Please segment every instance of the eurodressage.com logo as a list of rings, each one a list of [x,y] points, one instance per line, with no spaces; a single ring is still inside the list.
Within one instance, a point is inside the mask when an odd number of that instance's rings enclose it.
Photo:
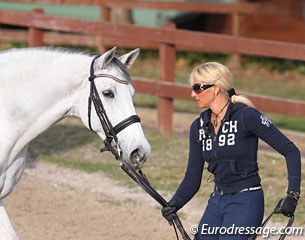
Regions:
[[[271,236],[276,236],[280,235],[285,234],[288,236],[302,236],[304,235],[304,231],[303,227],[283,227],[279,228],[275,227],[263,227],[265,228],[260,227],[254,228],[256,227],[243,227],[235,226],[235,224],[234,224],[230,227],[209,227],[208,224],[203,224],[201,230],[200,235],[237,235],[235,234],[242,235],[255,235],[253,234],[259,235],[264,238],[268,238]],[[197,225],[193,225],[190,228],[190,232],[195,235],[198,231],[198,227]]]

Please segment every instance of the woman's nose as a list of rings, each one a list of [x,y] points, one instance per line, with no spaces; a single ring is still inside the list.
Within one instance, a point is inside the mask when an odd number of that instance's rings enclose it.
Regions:
[[[195,98],[197,94],[192,90],[191,93],[191,97],[194,98]]]

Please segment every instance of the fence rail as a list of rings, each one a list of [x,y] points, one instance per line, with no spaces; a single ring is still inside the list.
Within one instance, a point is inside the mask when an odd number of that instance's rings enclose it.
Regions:
[[[43,45],[44,31],[57,31],[70,33],[77,33],[87,35],[112,37],[114,39],[124,40],[126,44],[132,45],[135,40],[146,42],[152,42],[158,47],[160,54],[160,76],[157,82],[151,82],[141,79],[135,79],[135,87],[137,91],[145,93],[153,94],[158,96],[158,127],[160,132],[168,135],[172,134],[173,108],[173,101],[175,98],[186,99],[190,99],[190,90],[188,86],[174,83],[175,53],[179,46],[183,46],[185,49],[203,51],[207,50],[225,53],[232,53],[272,57],[305,61],[305,45],[271,41],[242,38],[231,36],[207,33],[194,32],[185,30],[177,30],[173,26],[169,25],[158,28],[149,28],[130,25],[118,24],[114,24],[107,22],[101,22],[50,16],[45,16],[41,10],[36,10],[30,13],[26,13],[10,11],[0,11],[0,23],[9,25],[25,27],[29,29],[28,36],[28,40],[29,46],[39,46]],[[305,102],[299,101],[287,100],[245,93],[254,103],[260,110],[301,117],[305,117]],[[115,41],[112,45],[116,45]]]
[[[124,0],[44,0],[43,3],[50,4],[58,4],[95,5],[110,8],[124,8],[128,9],[141,8],[150,9],[165,10],[174,10],[184,12],[209,13],[224,14],[231,14],[235,13],[246,14],[267,15],[286,16],[292,16],[301,17],[302,12],[298,8],[290,6],[281,6],[270,3],[241,2],[225,3],[211,3],[189,2],[170,1],[132,0],[128,1]],[[25,3],[41,3],[41,0],[14,0],[14,2]],[[10,0],[4,1],[5,2],[11,2]]]
[[[305,61],[305,45],[297,43],[289,43],[266,40],[262,40],[238,37],[218,34],[197,32],[186,30],[178,30],[174,28],[153,28],[143,27],[125,24],[115,24],[108,22],[101,22],[60,17],[50,16],[45,15],[41,12],[31,13],[25,13],[10,11],[0,11],[0,23],[10,25],[25,27],[31,27],[43,30],[64,31],[64,32],[85,34],[99,36],[105,36],[132,41],[130,40],[136,40],[144,42],[153,42],[156,44],[163,43],[178,46],[182,46],[186,49],[198,49],[198,51],[206,51],[208,48],[210,52],[235,53],[280,58]]]
[[[207,3],[185,2],[137,0],[125,1],[127,0],[44,0],[43,3],[50,4],[94,5],[100,8],[102,13],[102,20],[109,21],[113,10],[117,8],[134,9],[154,9],[164,11],[173,10],[187,12],[213,14],[221,14],[231,16],[231,22],[229,31],[225,33],[235,36],[241,36],[243,31],[241,25],[242,17],[247,15],[252,16],[258,15],[277,16],[293,16],[298,18],[302,18],[302,12],[298,7],[277,5],[270,3],[260,2],[250,3],[243,0],[233,3]],[[44,42],[48,44],[67,44],[67,38],[71,39],[70,44],[77,45],[81,45],[95,47],[102,51],[108,46],[112,46],[114,39],[110,37],[97,38],[93,36],[89,36],[83,37],[82,35],[60,34],[56,35],[48,33],[45,33]],[[158,46],[156,42],[146,42],[138,41],[135,39],[133,43],[125,43],[127,41],[115,39],[116,44],[121,47],[139,47],[147,49],[158,49]],[[1,30],[0,41],[7,41],[27,38],[26,32],[21,30],[17,31]],[[199,49],[188,47],[187,49],[183,46],[176,45],[177,49],[185,51],[191,50],[194,51],[209,51],[209,49]],[[240,55],[234,54],[232,59],[235,66],[239,68],[241,64],[241,60]],[[36,0],[16,0],[13,2],[24,3],[39,3],[42,1]],[[4,2],[11,2],[8,0],[4,0]]]

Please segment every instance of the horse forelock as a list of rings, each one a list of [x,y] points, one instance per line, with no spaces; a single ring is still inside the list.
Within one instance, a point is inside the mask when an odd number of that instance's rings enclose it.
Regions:
[[[132,82],[132,80],[129,74],[125,65],[116,57],[114,57],[111,62],[107,63],[107,65],[105,66],[94,65],[94,70],[98,75],[98,72],[102,71],[104,74],[105,70],[107,70],[109,75],[113,75],[113,77],[118,78],[119,81],[117,82],[125,83],[127,84]]]
[[[127,70],[127,68],[119,59],[115,57],[112,61],[113,63],[117,68],[116,68],[122,75],[124,79],[127,79],[125,80],[129,83],[131,83],[131,79],[132,80]]]

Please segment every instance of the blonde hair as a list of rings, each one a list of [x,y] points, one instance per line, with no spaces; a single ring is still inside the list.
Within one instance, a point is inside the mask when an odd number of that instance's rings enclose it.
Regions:
[[[225,66],[217,62],[209,62],[202,64],[195,67],[192,71],[190,75],[190,79],[189,80],[192,85],[195,79],[200,82],[206,84],[214,84],[219,86],[222,92],[228,95],[228,91],[232,89],[233,87],[233,76],[230,70]],[[254,108],[254,104],[246,97],[242,95],[234,95],[230,97],[233,104],[234,103],[239,102]]]

